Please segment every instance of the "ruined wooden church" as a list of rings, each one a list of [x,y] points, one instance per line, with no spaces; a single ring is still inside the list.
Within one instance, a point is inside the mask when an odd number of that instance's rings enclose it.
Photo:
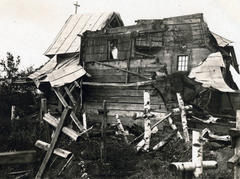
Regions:
[[[29,76],[35,83],[40,90],[44,92],[48,100],[48,108],[53,112],[62,112],[62,103],[53,91],[58,88],[58,93],[62,95],[66,102],[73,107],[76,114],[86,112],[88,120],[99,121],[103,102],[106,99],[109,123],[115,123],[115,115],[118,114],[123,123],[130,126],[134,123],[134,113],[143,111],[143,91],[149,92],[151,99],[150,103],[152,111],[156,112],[155,120],[165,115],[168,111],[178,106],[176,92],[181,93],[185,102],[202,108],[214,114],[227,114],[232,113],[240,107],[240,102],[238,97],[238,87],[234,80],[231,72],[239,73],[237,61],[233,47],[228,44],[232,42],[210,31],[202,13],[161,19],[136,20],[136,24],[131,26],[124,26],[119,13],[112,12],[108,13],[82,14],[71,15],[45,53],[51,59],[40,69]]]

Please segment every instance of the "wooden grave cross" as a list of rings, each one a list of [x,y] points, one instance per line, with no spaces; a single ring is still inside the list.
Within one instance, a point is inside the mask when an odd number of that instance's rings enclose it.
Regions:
[[[182,174],[183,178],[191,179],[193,178],[193,174],[197,179],[203,173],[203,169],[215,169],[219,166],[218,165],[216,161],[203,161],[203,145],[201,135],[199,131],[194,131],[193,129],[192,134],[192,162],[176,162],[172,163],[169,165],[169,169],[171,172],[175,172],[179,171],[183,173]]]

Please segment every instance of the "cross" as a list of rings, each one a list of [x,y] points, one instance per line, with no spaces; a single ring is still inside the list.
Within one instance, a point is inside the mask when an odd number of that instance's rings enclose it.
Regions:
[[[75,14],[77,14],[77,8],[81,6],[79,5],[78,4],[78,0],[75,5],[74,3],[75,7]]]

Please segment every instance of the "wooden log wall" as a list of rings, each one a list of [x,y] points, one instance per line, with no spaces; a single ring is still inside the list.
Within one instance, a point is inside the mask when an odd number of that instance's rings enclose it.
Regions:
[[[131,45],[132,45],[131,41],[132,41],[131,37],[131,33],[127,33],[125,34],[118,34],[106,35],[102,35],[99,37],[92,36],[87,38],[85,45],[85,62],[98,61],[105,61],[110,59],[110,42],[113,40],[117,40],[118,58],[119,59],[126,59],[131,57]]]
[[[162,112],[163,114],[166,112],[166,108],[162,99],[157,89],[151,85],[144,86],[126,87],[120,87],[103,86],[99,87],[95,86],[90,86],[86,85],[83,89],[84,93],[84,99],[83,106],[87,114],[87,118],[94,119],[100,119],[98,109],[101,109],[103,100],[106,100],[107,104],[107,109],[109,110],[108,117],[108,121],[115,121],[115,115],[119,113],[119,117],[124,125],[132,125],[132,120],[134,113],[138,112],[142,112],[144,107],[143,102],[143,94],[144,90],[148,91],[151,96],[151,108],[158,111]],[[95,63],[85,63],[85,70],[93,76],[89,78],[83,80],[85,81],[92,82],[105,83],[109,82],[113,83],[126,84],[126,77],[127,73],[116,69]],[[153,63],[156,59],[137,59],[135,60],[131,60],[130,65],[129,71],[137,72],[142,75],[148,78],[151,78],[154,72],[160,70],[164,66],[158,63]],[[118,68],[127,69],[127,61],[114,61],[110,62],[103,62],[113,66],[117,66]],[[129,78],[128,83],[132,83],[136,82],[147,81],[147,80],[141,77],[132,74],[128,74]],[[164,83],[164,80],[159,80],[160,83]]]
[[[188,55],[189,63],[189,70],[196,66],[210,54],[214,50],[210,44],[210,33],[204,20],[202,14],[196,14],[194,15],[177,17],[160,20],[143,20],[137,21],[138,25],[132,26],[109,29],[105,32],[88,32],[84,35],[86,44],[84,54],[85,60],[85,69],[92,77],[83,80],[87,82],[110,83],[132,83],[146,81],[145,78],[106,66],[95,63],[93,61],[100,61],[105,64],[111,65],[121,69],[132,71],[148,78],[152,78],[155,72],[162,72],[167,75],[171,75],[177,71],[177,59],[179,55]],[[126,122],[131,124],[131,119],[134,113],[143,110],[143,91],[146,90],[151,94],[151,105],[154,110],[166,111],[167,106],[170,108],[177,104],[176,96],[173,91],[174,85],[178,88],[178,92],[183,92],[182,81],[175,80],[165,77],[157,81],[155,87],[151,85],[135,87],[110,87],[104,86],[100,87],[88,86],[84,86],[84,101],[83,105],[89,118],[99,119],[98,111],[101,107],[103,100],[107,100],[107,109],[110,110],[108,114],[112,120],[115,120],[115,114],[118,113],[125,124]],[[119,51],[118,60],[110,60],[108,56],[109,50],[109,41],[114,39],[118,42],[117,46]],[[156,56],[153,58],[145,58],[152,55]],[[145,53],[147,56],[138,57]],[[165,106],[164,101],[168,104]]]

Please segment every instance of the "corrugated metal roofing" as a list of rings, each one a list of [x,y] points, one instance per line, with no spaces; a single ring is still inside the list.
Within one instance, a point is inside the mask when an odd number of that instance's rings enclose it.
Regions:
[[[100,30],[106,26],[108,22],[109,18],[110,20],[113,15],[116,15],[119,19],[122,22],[119,14],[114,12],[102,12],[104,13],[84,14],[75,14],[70,16],[62,28],[53,42],[43,55],[47,55],[45,56],[51,55],[69,53],[73,53],[79,51],[80,45],[80,39],[81,38],[76,35],[84,33],[86,30],[97,31],[95,30]]]
[[[235,92],[235,90],[231,89],[225,82],[222,75],[221,68],[219,67],[225,67],[222,56],[220,52],[216,52],[209,55],[208,57],[203,63],[196,67],[192,69],[188,77],[190,78],[194,78],[195,81],[202,83],[202,86],[208,88],[212,87],[213,88],[220,90],[218,91],[227,92]]]

